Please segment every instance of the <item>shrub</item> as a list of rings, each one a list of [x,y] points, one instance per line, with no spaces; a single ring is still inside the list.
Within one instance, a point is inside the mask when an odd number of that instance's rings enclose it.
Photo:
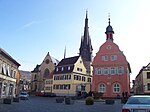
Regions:
[[[86,100],[86,105],[93,105],[94,103],[94,101],[92,97],[87,97]]]

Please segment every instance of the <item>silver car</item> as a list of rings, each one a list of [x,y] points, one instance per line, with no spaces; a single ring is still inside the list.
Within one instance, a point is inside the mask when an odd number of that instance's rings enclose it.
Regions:
[[[150,96],[148,95],[137,95],[133,96],[129,97],[129,98],[126,104],[123,106],[122,111],[123,112],[150,112]]]
[[[27,100],[29,96],[30,95],[26,92],[21,92],[19,95],[20,99],[25,100]]]

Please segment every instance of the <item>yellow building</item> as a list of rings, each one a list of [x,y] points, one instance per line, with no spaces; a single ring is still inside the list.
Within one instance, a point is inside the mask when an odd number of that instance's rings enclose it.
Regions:
[[[53,73],[54,72],[50,73],[48,77],[45,79],[44,92],[47,93],[52,93],[53,89]]]
[[[134,94],[150,94],[150,62],[148,65],[143,67],[140,71],[138,75],[136,77],[134,81],[134,85],[133,86],[134,90]]]
[[[56,67],[54,71],[53,78],[53,93],[54,93],[58,96],[75,96],[79,94],[79,93],[86,92],[88,93],[91,90],[92,76],[91,74],[87,73],[87,69],[85,67],[82,59],[81,56],[77,56],[73,57],[67,58],[62,59]]]
[[[0,98],[4,98],[9,96],[10,97],[14,97],[17,93],[18,95],[17,91],[18,93],[17,89],[18,91],[18,87],[17,83],[18,84],[17,80],[18,76],[17,76],[19,72],[18,71],[18,67],[21,65],[16,61],[5,51],[1,48],[0,49]]]

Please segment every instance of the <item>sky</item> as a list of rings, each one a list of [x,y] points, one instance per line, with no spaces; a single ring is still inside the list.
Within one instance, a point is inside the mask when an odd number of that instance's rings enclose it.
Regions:
[[[93,56],[95,56],[98,51],[100,47],[106,40],[105,32],[108,25],[108,15],[110,15],[111,26],[112,26],[115,33],[114,36],[114,42],[118,45],[120,49],[125,55],[127,59],[130,64],[132,72],[131,75],[131,80],[133,80],[139,72],[142,67],[148,65],[150,57],[150,43],[149,45],[150,37],[149,33],[150,27],[150,6],[149,8],[150,2],[149,0],[0,0],[0,47],[12,56],[17,62],[21,64],[19,68],[20,70],[31,71],[34,69],[37,64],[41,64],[48,52],[49,52],[51,56],[59,60],[60,61],[64,56],[64,50],[66,45],[66,57],[78,56],[81,38],[83,34],[85,21],[86,10],[88,11],[89,27],[89,31],[92,43],[93,49]]]

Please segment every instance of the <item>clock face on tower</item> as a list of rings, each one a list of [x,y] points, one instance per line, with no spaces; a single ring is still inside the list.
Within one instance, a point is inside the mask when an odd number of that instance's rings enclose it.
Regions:
[[[107,45],[107,49],[110,50],[111,49],[111,45]]]
[[[49,59],[46,59],[45,63],[48,64],[49,64]]]

